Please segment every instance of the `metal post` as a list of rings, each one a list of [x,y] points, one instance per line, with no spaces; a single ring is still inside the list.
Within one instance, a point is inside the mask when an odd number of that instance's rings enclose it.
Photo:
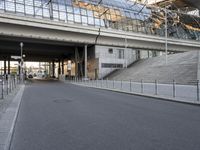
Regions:
[[[9,88],[8,79],[7,82],[7,95],[9,94],[8,91],[9,93]]]
[[[168,36],[167,33],[168,35],[167,30],[168,26],[167,21],[168,23],[167,18],[167,9],[165,5],[165,63],[167,66],[168,60],[167,56],[168,48],[168,39],[167,41]]]
[[[15,75],[13,80],[14,84],[14,88],[16,88],[16,82]]]
[[[11,85],[12,87],[11,82],[11,78],[9,76],[9,82],[10,92],[11,94],[12,88]]]
[[[173,81],[173,96],[175,99],[176,95],[176,85],[175,87],[176,83],[174,79]]]
[[[85,75],[85,80],[87,77],[87,45],[85,45],[84,50],[85,54],[84,52],[85,60],[85,69],[84,67],[85,71],[84,69]]]
[[[141,80],[141,93],[145,92],[143,90],[143,80]]]
[[[101,79],[101,89],[103,86],[103,79]]]
[[[2,99],[4,99],[4,78],[2,78]]]
[[[197,80],[197,101],[199,101],[199,80]]]
[[[11,78],[9,79],[10,83],[9,81],[10,87],[10,92],[12,92],[12,82]]]
[[[21,52],[21,56],[20,69],[20,78],[22,84],[23,82],[23,72],[22,68],[23,62],[23,47],[24,45],[22,41],[20,44]]]
[[[108,77],[106,80],[106,88],[108,88]]]
[[[121,82],[121,89],[120,87],[121,91],[123,87],[122,83],[122,79]]]
[[[158,82],[159,81],[155,80],[155,95],[158,95]]]
[[[132,80],[130,78],[130,92],[132,92]]]
[[[128,65],[127,62],[127,58],[128,60],[127,55],[127,39],[125,34],[125,49],[124,53],[125,57],[125,61],[126,65],[125,63],[126,67],[125,65],[126,69]]]
[[[113,89],[115,88],[115,84],[114,86],[115,82],[113,79]]]

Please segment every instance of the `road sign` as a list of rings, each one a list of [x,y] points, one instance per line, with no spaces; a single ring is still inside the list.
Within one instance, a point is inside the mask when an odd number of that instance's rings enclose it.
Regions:
[[[21,56],[11,56],[11,58],[16,59],[21,59]]]

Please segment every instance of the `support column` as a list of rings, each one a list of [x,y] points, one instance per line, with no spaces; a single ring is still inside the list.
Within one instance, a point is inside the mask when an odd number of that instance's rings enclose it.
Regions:
[[[7,68],[6,64],[6,60],[4,60],[4,74],[8,73],[6,72]]]
[[[59,59],[58,68],[58,75],[62,74],[61,73],[60,61]]]
[[[64,60],[62,60],[62,65],[61,63],[62,69],[62,75],[64,75]]]
[[[85,45],[84,49],[85,63],[84,67],[85,79],[87,78],[87,45]]]
[[[49,69],[48,67],[49,71],[48,72],[50,78],[52,75],[52,69],[51,62],[49,62]]]
[[[55,77],[55,62],[53,60],[52,65],[52,76]]]
[[[8,60],[8,74],[10,74],[10,60]]]
[[[78,49],[79,48],[75,47],[75,75],[77,78],[78,74]]]

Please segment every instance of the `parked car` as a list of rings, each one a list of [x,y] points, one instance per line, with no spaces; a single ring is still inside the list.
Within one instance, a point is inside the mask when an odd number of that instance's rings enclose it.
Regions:
[[[34,77],[33,76],[32,74],[28,74],[28,78],[30,79]]]

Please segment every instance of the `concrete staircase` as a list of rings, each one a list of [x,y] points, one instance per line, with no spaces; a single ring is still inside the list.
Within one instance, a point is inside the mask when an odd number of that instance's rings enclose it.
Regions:
[[[165,56],[162,56],[146,59],[141,60],[135,63],[128,68],[119,70],[108,76],[108,79],[121,80],[128,80],[132,79],[134,81],[141,81],[142,78],[145,81],[153,82],[157,79],[160,82],[166,83],[170,82],[174,79],[177,83],[188,83],[197,80],[197,66],[198,58],[197,51],[191,51],[193,52],[189,52],[174,54],[168,55],[168,63],[169,64],[165,65]]]

